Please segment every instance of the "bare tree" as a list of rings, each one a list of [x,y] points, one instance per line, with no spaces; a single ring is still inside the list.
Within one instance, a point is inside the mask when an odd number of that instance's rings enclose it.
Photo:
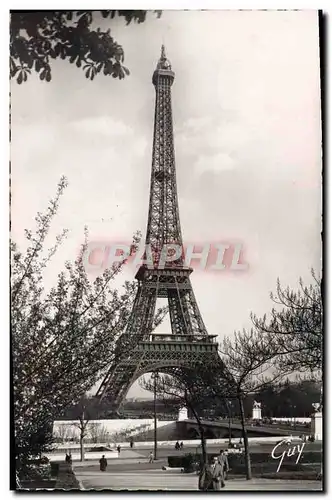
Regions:
[[[158,395],[166,400],[171,398],[188,407],[192,412],[198,424],[202,446],[203,463],[206,463],[207,456],[206,451],[204,430],[199,413],[208,406],[220,407],[220,404],[227,405],[227,400],[237,400],[239,405],[246,464],[246,479],[251,479],[252,475],[248,439],[246,427],[243,400],[250,394],[255,394],[271,384],[281,380],[289,373],[285,370],[275,369],[274,364],[275,355],[273,351],[256,330],[252,329],[248,331],[236,332],[233,338],[226,337],[220,347],[220,362],[199,363],[190,370],[175,370],[176,377],[165,376],[161,377],[157,389]],[[153,390],[153,383],[146,382],[142,385],[149,390]]]
[[[248,480],[252,478],[248,438],[245,423],[244,407],[243,403],[246,396],[256,393],[273,383],[282,380],[287,374],[287,370],[274,369],[274,352],[255,329],[235,332],[233,338],[225,337],[220,347],[220,364],[200,365],[197,370],[202,390],[210,399],[215,398],[237,400],[239,405],[246,464],[246,476]]]
[[[55,438],[56,438],[60,440],[64,443],[66,441],[71,437],[71,424],[59,424],[54,434]]]
[[[296,372],[307,372],[320,375],[322,367],[323,327],[323,311],[321,282],[312,270],[313,283],[305,287],[302,279],[299,280],[299,289],[295,291],[288,287],[283,289],[278,279],[276,294],[271,293],[271,299],[277,305],[272,309],[269,319],[265,314],[261,319],[253,314],[251,316],[254,326],[261,335],[274,351],[276,357],[275,361],[281,369],[286,369]]]
[[[185,369],[176,369],[173,376],[161,374],[156,380],[156,390],[154,381],[145,379],[140,382],[144,389],[153,392],[155,389],[159,399],[162,399],[166,407],[169,406],[174,410],[174,405],[179,408],[184,406],[188,408],[196,420],[198,426],[202,449],[202,460],[205,465],[207,461],[206,443],[204,427],[201,420],[200,413],[206,406],[207,396],[206,392],[203,386],[203,380],[200,376],[199,366],[197,370]]]
[[[93,443],[101,443],[106,442],[109,435],[109,434],[106,427],[100,422],[93,421],[95,422],[90,422],[88,426],[88,433],[91,439],[92,444]]]
[[[102,423],[96,422],[90,422],[88,426],[88,433],[92,443],[98,443],[98,439],[100,434],[101,424]]]
[[[314,283],[306,287],[300,279],[300,288],[297,292],[291,291],[289,287],[283,290],[278,280],[277,295],[271,295],[272,300],[282,308],[272,309],[271,318],[268,322],[266,315],[261,319],[252,314],[254,328],[248,331],[236,332],[233,338],[225,337],[220,351],[223,367],[218,375],[224,379],[220,391],[218,387],[218,380],[209,384],[211,389],[225,396],[224,387],[224,380],[228,381],[228,396],[238,399],[240,410],[243,436],[245,449],[247,478],[251,479],[251,468],[248,441],[244,418],[243,401],[246,395],[257,393],[272,384],[282,380],[292,373],[297,372],[320,372],[322,364],[322,305],[321,284],[312,270]],[[211,370],[205,370],[205,378],[211,378]]]
[[[78,422],[75,422],[73,425],[79,429],[80,455],[80,461],[83,462],[85,457],[84,454],[84,441],[87,435],[88,426],[91,416],[91,402],[88,397],[83,396],[81,400],[76,407]]]
[[[77,416],[78,421],[74,425],[79,429],[80,449],[80,460],[84,462],[84,443],[89,434],[94,442],[98,442],[98,438],[104,433],[103,435],[107,434],[107,429],[102,427],[101,423],[90,421],[97,419],[99,415],[103,413],[108,404],[107,400],[100,401],[99,399],[92,396],[88,396],[84,395],[81,399],[79,403],[75,406],[74,411]]]
[[[26,230],[27,248],[21,252],[15,242],[11,243],[11,330],[13,374],[15,435],[16,455],[20,464],[32,453],[32,441],[34,450],[44,451],[40,440],[41,430],[51,423],[65,408],[78,402],[81,395],[85,393],[103,377],[112,363],[116,363],[125,350],[134,348],[139,338],[123,336],[131,310],[137,287],[135,283],[125,282],[121,293],[112,287],[112,282],[119,274],[125,262],[113,264],[91,283],[84,264],[88,249],[87,232],[79,255],[74,263],[66,262],[64,271],[59,274],[55,285],[49,292],[43,288],[44,272],[65,236],[65,232],[59,235],[50,249],[46,245],[52,222],[67,184],[66,178],[61,178],[56,195],[49,203],[47,211],[36,215],[36,231]],[[153,327],[162,321],[164,310],[158,310]],[[134,252],[139,239],[137,234],[133,241],[132,250]],[[52,433],[47,433],[47,439],[52,439]]]

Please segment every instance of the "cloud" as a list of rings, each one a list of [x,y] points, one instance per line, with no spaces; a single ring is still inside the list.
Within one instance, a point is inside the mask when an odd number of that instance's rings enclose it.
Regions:
[[[202,156],[198,159],[194,165],[194,169],[196,174],[200,175],[205,172],[210,171],[217,173],[227,170],[231,170],[236,166],[235,160],[225,153],[220,153],[212,156]]]
[[[120,137],[125,137],[127,138],[133,134],[133,129],[126,124],[120,121],[115,120],[111,116],[107,115],[101,116],[93,116],[70,122],[69,127],[73,128],[77,133],[91,134],[99,136]]]

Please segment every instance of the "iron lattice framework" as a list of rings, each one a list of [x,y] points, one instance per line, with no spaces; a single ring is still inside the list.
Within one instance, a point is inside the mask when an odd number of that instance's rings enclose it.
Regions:
[[[162,45],[161,55],[152,79],[156,92],[149,212],[147,228],[146,243],[151,249],[152,265],[142,265],[137,272],[138,288],[131,315],[125,332],[121,337],[118,350],[120,359],[116,356],[117,362],[110,368],[97,393],[99,397],[107,397],[117,409],[123,401],[132,383],[144,373],[159,370],[172,374],[176,368],[189,368],[212,357],[219,363],[218,346],[214,335],[208,335],[196,301],[190,280],[191,268],[185,266],[182,253],[176,260],[160,265],[160,259],[165,245],[175,244],[182,247],[182,240],[177,193],[171,97],[171,89],[175,76]],[[167,335],[152,333],[157,297],[167,298],[168,302],[172,334]]]

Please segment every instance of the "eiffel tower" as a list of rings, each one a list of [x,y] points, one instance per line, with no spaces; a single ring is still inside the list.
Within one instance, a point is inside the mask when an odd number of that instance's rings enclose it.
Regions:
[[[175,76],[162,45],[161,56],[154,71],[152,80],[156,93],[153,146],[149,210],[146,239],[146,245],[151,247],[153,266],[141,265],[135,277],[138,281],[138,288],[129,320],[118,347],[119,358],[115,356],[117,362],[111,366],[96,395],[101,398],[105,397],[111,402],[114,411],[118,410],[135,380],[145,373],[159,371],[172,374],[178,368],[183,369],[193,367],[199,362],[210,361],[212,357],[219,361],[217,335],[208,335],[196,301],[190,280],[192,269],[186,266],[183,252],[174,260],[161,263],[163,251],[175,244],[182,248],[182,240],[177,193],[171,98],[171,89]],[[152,333],[157,297],[167,298],[171,325],[171,334],[160,334]]]

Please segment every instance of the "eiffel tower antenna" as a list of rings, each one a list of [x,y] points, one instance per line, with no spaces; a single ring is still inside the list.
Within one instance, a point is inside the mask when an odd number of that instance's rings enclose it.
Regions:
[[[161,258],[164,246],[176,244],[177,248],[183,247],[177,193],[171,95],[171,88],[175,79],[175,74],[167,57],[165,46],[162,45],[159,59],[152,77],[152,81],[156,92],[149,210],[145,243],[150,247],[154,266],[141,265],[136,275],[138,287],[132,311],[125,331],[120,337],[116,349],[115,362],[111,366],[97,393],[100,398],[107,397],[116,412],[124,400],[131,385],[144,373],[158,371],[171,374],[178,368],[186,369],[194,367],[198,362],[202,363],[213,360],[219,364],[218,346],[215,335],[208,335],[196,301],[190,279],[193,270],[185,265],[183,253],[176,253],[174,259],[161,265]],[[171,328],[171,334],[153,334],[153,322],[157,301],[159,297],[168,299]]]
[[[161,59],[164,59],[162,60],[166,59],[165,47],[164,42],[161,47]]]
[[[165,47],[165,37],[163,34],[162,38],[161,53],[161,57],[162,57],[166,58]]]

